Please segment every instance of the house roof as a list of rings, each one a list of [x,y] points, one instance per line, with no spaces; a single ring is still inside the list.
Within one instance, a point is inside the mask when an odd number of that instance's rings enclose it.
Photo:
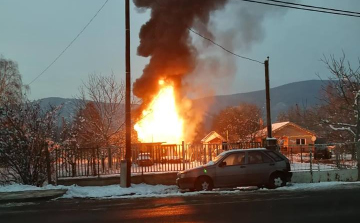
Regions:
[[[293,126],[302,130],[305,131],[311,135],[316,135],[315,133],[296,124],[291,122],[281,122],[277,123],[273,123],[272,126],[272,132],[273,134],[287,126]],[[265,127],[265,128],[256,132],[255,137],[262,137],[267,135],[267,127]]]
[[[226,139],[216,132],[214,131],[212,131],[204,137],[201,141],[203,143],[207,143],[211,141],[216,138],[220,138],[222,141],[226,141]]]

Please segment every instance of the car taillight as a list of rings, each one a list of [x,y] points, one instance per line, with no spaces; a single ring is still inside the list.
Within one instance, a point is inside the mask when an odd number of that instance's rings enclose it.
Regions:
[[[290,164],[287,160],[286,164],[286,168],[289,172],[291,169],[290,168]]]

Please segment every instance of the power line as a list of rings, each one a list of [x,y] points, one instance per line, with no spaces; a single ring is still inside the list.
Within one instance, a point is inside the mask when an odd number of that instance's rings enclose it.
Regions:
[[[95,14],[89,21],[82,29],[77,35],[66,47],[46,68],[30,82],[28,85],[30,85],[34,82],[50,68],[65,52],[77,39],[85,30],[91,23],[104,7],[108,2],[110,0],[106,0],[103,4]]]
[[[283,3],[284,4],[300,6],[305,7],[319,9],[331,11],[347,13],[354,14],[356,14],[360,15],[360,12],[349,11],[336,9],[332,8],[321,7],[308,5],[296,3],[289,2],[285,1],[273,0],[264,0],[267,1],[279,3]]]
[[[288,5],[276,4],[267,2],[263,2],[254,0],[243,0],[241,1],[255,3],[266,5],[281,7],[285,8],[289,8],[301,10],[316,12],[331,14],[346,16],[355,17],[360,17],[360,15],[354,14],[343,13],[337,12],[328,11],[315,9],[306,8],[293,6]]]
[[[212,40],[189,28],[188,29],[188,30],[205,39],[217,46],[224,50],[225,51],[233,55],[241,58],[244,59],[248,60],[262,64],[264,64],[263,62],[253,59],[243,56],[237,54],[229,50],[218,44]]]

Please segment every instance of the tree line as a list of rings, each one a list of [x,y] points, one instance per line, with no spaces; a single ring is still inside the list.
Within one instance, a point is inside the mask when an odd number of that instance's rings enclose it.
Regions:
[[[59,116],[59,111],[62,106],[49,106],[45,109],[40,106],[40,101],[30,101],[25,94],[29,88],[22,83],[22,79],[16,62],[1,56],[0,61],[0,183],[15,182],[40,186],[46,181],[50,183],[53,179],[55,156],[53,151],[58,148],[67,149],[75,152],[66,154],[70,157],[61,157],[71,165],[76,161],[76,150],[83,148],[107,148],[107,152],[102,156],[108,158],[111,167],[112,147],[121,147],[124,143],[124,110],[125,90],[123,81],[118,82],[113,74],[106,76],[92,73],[79,89],[79,95],[74,103],[75,113],[71,119],[65,119]]]

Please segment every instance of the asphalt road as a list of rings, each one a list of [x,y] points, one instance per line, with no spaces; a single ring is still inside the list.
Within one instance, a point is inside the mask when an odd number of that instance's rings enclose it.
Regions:
[[[28,204],[0,204],[0,223],[22,222],[50,223],[65,222],[69,223],[76,222],[88,223],[95,222],[139,222],[143,223],[152,222],[235,222],[292,222],[327,222],[347,223],[360,222],[360,185],[343,185],[336,188],[322,190],[272,191],[240,191],[234,194],[206,194],[191,196],[160,198],[115,199],[103,200],[66,199]]]

